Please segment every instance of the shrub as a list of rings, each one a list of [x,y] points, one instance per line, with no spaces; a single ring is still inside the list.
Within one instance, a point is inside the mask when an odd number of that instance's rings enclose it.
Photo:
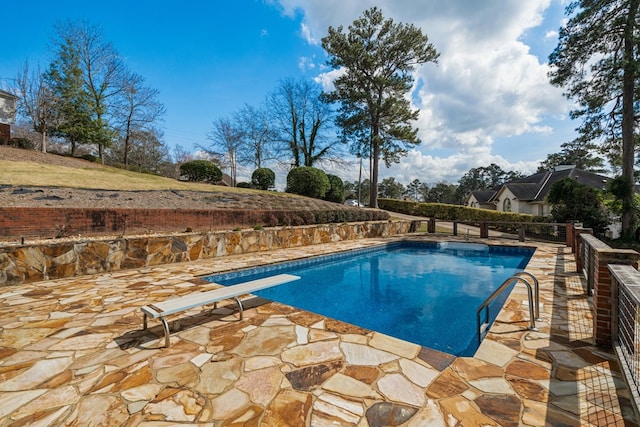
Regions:
[[[551,213],[554,219],[558,222],[578,221],[583,222],[584,226],[593,229],[596,234],[603,233],[608,224],[607,212],[599,197],[598,190],[578,182],[570,178],[565,178],[554,183],[551,187],[547,195],[547,200],[553,205]],[[620,195],[624,196],[626,186],[614,181],[614,190]]]
[[[378,199],[379,207],[389,211],[450,221],[471,221],[520,222],[543,222],[549,220],[547,218],[524,214],[497,211],[485,209],[472,208],[464,206],[438,203],[420,203],[416,202],[387,199]]]
[[[257,168],[252,174],[251,181],[252,187],[263,190],[267,190],[275,185],[275,174],[272,169],[266,168]]]
[[[35,144],[31,143],[33,142],[27,138],[19,137],[14,137],[4,141],[0,140],[0,145],[6,145],[17,148],[24,149],[35,149]]]
[[[266,223],[265,225],[268,227],[274,227],[278,225],[279,223],[277,216],[274,214],[269,214],[265,221]]]
[[[98,161],[98,157],[94,155],[90,154],[84,154],[78,157],[78,158],[92,162],[96,162]]]
[[[322,199],[330,187],[329,179],[325,173],[325,172],[319,169],[305,166],[292,169],[287,176],[287,192],[315,198]]]
[[[330,186],[329,190],[326,193],[324,199],[331,202],[343,203],[345,199],[345,193],[343,181],[337,176],[328,174],[327,176],[329,180]]]
[[[298,226],[305,225],[305,223],[304,219],[300,216],[296,214],[293,214],[291,217],[291,225],[294,226]]]
[[[238,182],[236,185],[237,188],[252,188],[252,187],[251,183],[247,182]]]
[[[215,183],[220,181],[222,177],[222,173],[218,166],[212,162],[207,160],[193,160],[180,164],[180,176],[183,177],[189,181]]]
[[[280,216],[280,220],[279,224],[284,226],[288,226],[291,225],[291,218],[289,214],[285,212],[282,212]]]

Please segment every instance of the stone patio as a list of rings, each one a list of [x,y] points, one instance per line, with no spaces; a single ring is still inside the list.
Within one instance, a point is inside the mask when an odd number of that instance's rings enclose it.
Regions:
[[[539,277],[541,289],[541,319],[538,332],[527,331],[527,301],[525,288],[517,285],[474,358],[457,358],[371,331],[284,305],[255,298],[249,300],[244,320],[238,322],[233,303],[213,311],[196,309],[170,319],[177,330],[171,336],[171,348],[162,348],[164,341],[160,325],[143,332],[140,305],[216,286],[198,278],[206,274],[379,244],[390,239],[367,239],[169,265],[0,288],[0,426],[166,426],[171,425],[242,426],[638,426],[629,392],[613,352],[593,346],[590,302],[569,249],[559,245],[526,243],[538,249],[526,270]],[[490,240],[490,244],[518,245],[513,241]]]

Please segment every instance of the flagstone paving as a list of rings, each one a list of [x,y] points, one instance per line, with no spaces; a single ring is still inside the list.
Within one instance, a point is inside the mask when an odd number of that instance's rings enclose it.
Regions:
[[[539,278],[541,287],[541,318],[538,332],[526,330],[528,313],[526,291],[516,286],[488,335],[474,357],[454,357],[286,305],[252,298],[243,320],[238,322],[233,303],[213,310],[194,309],[172,318],[171,346],[165,349],[161,327],[152,322],[152,329],[143,332],[140,305],[216,287],[198,277],[205,274],[378,244],[385,240],[371,239],[237,256],[0,288],[0,426],[157,426],[180,425],[219,426],[607,426],[638,426],[630,395],[614,354],[593,344],[590,304],[569,249],[558,245],[536,244],[537,250],[527,269]],[[493,240],[488,243],[514,244],[518,242]]]

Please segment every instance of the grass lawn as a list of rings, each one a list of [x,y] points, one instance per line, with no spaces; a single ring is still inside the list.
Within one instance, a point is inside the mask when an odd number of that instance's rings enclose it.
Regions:
[[[175,190],[217,192],[222,191],[227,192],[264,193],[258,190],[219,186],[203,183],[184,182],[165,177],[129,171],[122,169],[110,167],[91,167],[81,168],[69,167],[30,162],[0,160],[0,184],[16,186],[30,186],[63,187],[128,191],[145,190]],[[293,196],[286,193],[277,193],[280,195]]]

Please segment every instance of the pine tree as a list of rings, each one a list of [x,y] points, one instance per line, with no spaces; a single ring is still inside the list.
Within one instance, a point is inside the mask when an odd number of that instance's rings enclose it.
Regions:
[[[396,24],[390,19],[384,19],[380,10],[374,7],[365,11],[362,17],[354,21],[346,34],[341,26],[337,28],[329,27],[327,36],[322,39],[322,45],[329,55],[328,64],[335,69],[341,69],[345,72],[334,81],[335,90],[325,95],[329,101],[341,103],[337,123],[341,128],[343,140],[354,142],[357,146],[354,152],[370,153],[371,169],[370,206],[377,207],[378,180],[378,159],[383,158],[387,166],[398,161],[407,152],[406,147],[420,143],[416,130],[410,123],[418,118],[419,111],[412,108],[407,96],[412,87],[413,79],[412,73],[417,65],[429,62],[436,62],[439,54],[420,29],[410,24]]]
[[[565,12],[571,18],[560,31],[559,42],[549,59],[552,67],[550,74],[552,84],[564,87],[566,96],[578,102],[578,108],[571,113],[572,118],[582,119],[582,123],[578,129],[582,141],[599,141],[606,147],[620,147],[622,176],[626,189],[623,196],[622,235],[628,236],[632,235],[634,180],[634,137],[635,117],[640,107],[636,101],[636,94],[639,88],[639,43],[638,33],[640,29],[639,14],[640,0],[577,0],[571,2]]]

